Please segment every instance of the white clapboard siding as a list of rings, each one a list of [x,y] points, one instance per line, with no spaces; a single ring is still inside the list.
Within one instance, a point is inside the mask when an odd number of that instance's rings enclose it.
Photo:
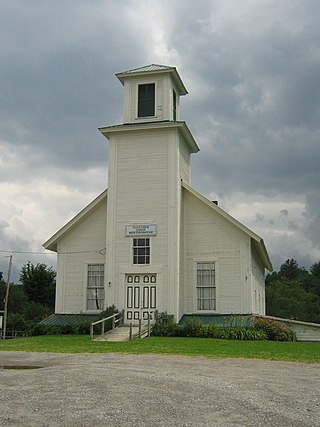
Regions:
[[[189,184],[190,182],[190,160],[191,156],[190,151],[187,145],[182,138],[180,138],[179,153],[179,177],[185,182]]]
[[[135,270],[142,272],[154,272],[159,278],[157,285],[157,307],[159,311],[172,310],[177,317],[178,273],[178,250],[177,246],[179,227],[179,199],[178,190],[180,185],[179,172],[179,136],[176,129],[162,129],[161,131],[147,130],[123,133],[110,139],[110,150],[114,160],[110,166],[109,173],[109,206],[113,213],[107,229],[107,246],[112,253],[111,257],[106,259],[108,275],[107,281],[113,284],[108,291],[111,302],[121,307],[125,306],[125,275]],[[157,224],[157,235],[150,238],[151,244],[151,264],[147,266],[132,266],[132,238],[125,235],[125,228],[127,224]]]
[[[188,191],[184,191],[184,249],[187,274],[184,278],[184,285],[185,289],[181,290],[184,296],[185,303],[182,311],[188,313],[196,311],[196,262],[212,260],[216,262],[217,309],[220,313],[233,312],[250,312],[250,302],[248,303],[246,296],[248,292],[249,281],[244,276],[247,271],[249,238],[240,230],[212,209]]]
[[[107,204],[106,199],[100,202],[90,214],[84,217],[71,228],[66,235],[62,237],[58,244],[57,294],[56,303],[56,313],[79,313],[85,311],[86,297],[86,270],[85,266],[89,263],[105,263],[104,249],[106,246],[106,216]]]

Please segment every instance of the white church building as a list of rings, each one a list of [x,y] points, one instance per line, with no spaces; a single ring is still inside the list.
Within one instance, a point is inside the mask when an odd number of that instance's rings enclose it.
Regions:
[[[188,93],[175,67],[153,64],[116,74],[124,89],[124,115],[122,124],[100,128],[100,132],[109,142],[108,188],[44,243],[44,248],[57,252],[56,314],[95,314],[114,304],[118,310],[125,310],[125,321],[129,323],[152,316],[156,310],[174,315],[178,322],[184,314],[265,314],[265,269],[272,271],[272,266],[262,238],[236,220],[211,201],[192,188],[190,181],[190,157],[200,150],[185,122],[180,120],[180,97]]]

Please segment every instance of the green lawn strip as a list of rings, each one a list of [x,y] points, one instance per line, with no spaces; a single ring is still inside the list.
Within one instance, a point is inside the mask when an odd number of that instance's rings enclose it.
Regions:
[[[320,347],[319,343],[285,342],[259,341],[241,341],[223,340],[200,338],[176,338],[154,337],[128,342],[100,342],[90,341],[89,336],[73,335],[69,335],[57,336],[54,335],[50,336],[39,336],[10,340],[0,341],[0,351],[56,352],[67,353],[100,353],[117,352],[139,354],[151,354],[149,353],[180,355],[213,357],[220,358],[227,357],[240,358],[252,358],[283,361],[291,361],[309,363],[320,363]]]

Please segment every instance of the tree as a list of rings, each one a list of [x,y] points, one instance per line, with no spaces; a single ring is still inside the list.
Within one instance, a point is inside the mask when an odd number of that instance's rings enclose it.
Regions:
[[[290,280],[297,279],[302,269],[299,266],[296,260],[292,259],[288,259],[281,265],[279,275],[280,273],[280,276],[284,277]]]
[[[55,282],[56,272],[51,268],[53,267],[49,267],[44,263],[38,263],[37,265],[33,265],[29,260],[22,268],[20,274],[20,281],[22,284],[23,289],[29,300],[38,303],[45,305],[50,308],[54,309],[55,299]]]
[[[317,262],[312,265],[310,269],[312,281],[310,287],[310,291],[314,292],[319,298],[320,300],[320,262]]]
[[[266,311],[268,315],[284,318],[288,318],[310,322],[315,322],[320,323],[320,302],[316,295],[311,292],[307,292],[304,288],[302,283],[298,280],[291,280],[283,278],[275,281],[266,288]]]
[[[320,262],[316,262],[318,263],[314,263],[310,268],[310,271],[312,275],[320,280]]]
[[[299,266],[295,259],[289,259],[281,265],[279,272],[274,272],[266,277],[266,311],[268,315],[285,318],[292,318],[303,321],[320,323],[320,263],[316,263],[311,267],[309,272]]]

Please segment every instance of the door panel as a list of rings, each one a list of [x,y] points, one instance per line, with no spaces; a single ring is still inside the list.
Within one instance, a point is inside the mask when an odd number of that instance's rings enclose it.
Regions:
[[[153,318],[153,313],[156,308],[156,277],[153,273],[153,275],[128,275],[126,278],[127,287],[126,288],[126,319],[130,321],[138,321],[139,319],[148,320],[148,317]],[[146,283],[152,283],[152,285],[146,285]]]

